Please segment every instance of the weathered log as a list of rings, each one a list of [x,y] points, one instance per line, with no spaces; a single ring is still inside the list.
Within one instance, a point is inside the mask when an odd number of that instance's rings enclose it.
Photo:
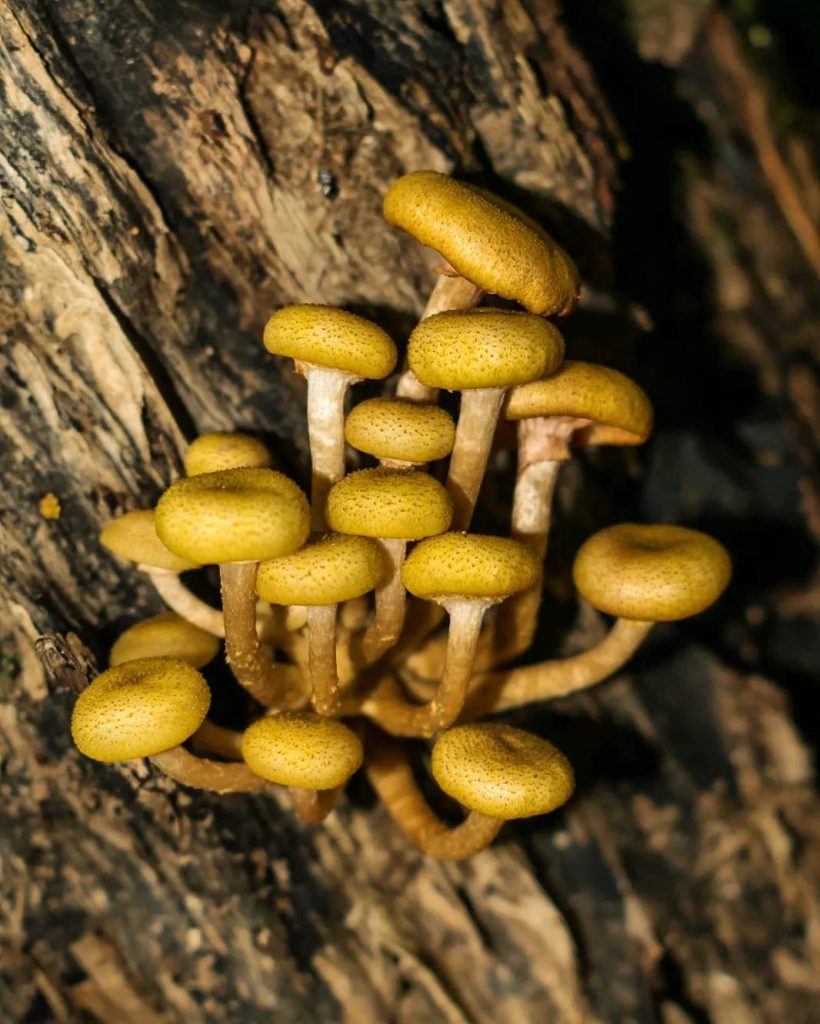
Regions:
[[[599,86],[551,0],[518,3],[253,0],[227,5],[179,0],[9,0],[0,8],[2,244],[0,377],[3,651],[0,679],[0,1020],[128,1022],[313,1021],[594,1022],[809,1022],[817,1012],[818,813],[809,749],[776,674],[800,699],[807,676],[788,640],[812,620],[804,563],[820,518],[808,472],[816,456],[816,382],[810,367],[815,251],[805,220],[817,182],[806,148],[777,136],[769,86],[749,61],[736,26],[698,4],[629,4],[634,36],[625,91],[645,89],[626,134],[647,163],[628,170],[623,230],[651,243],[681,216],[680,237],[640,252],[616,231],[614,253],[631,264],[613,276],[611,232],[622,140]],[[565,474],[542,646],[573,616],[564,570],[577,540],[596,526],[628,514],[711,523],[739,557],[739,583],[720,608],[692,627],[662,631],[626,677],[519,719],[562,745],[579,770],[579,795],[551,819],[507,829],[497,846],[462,865],[438,865],[407,846],[362,782],[322,828],[303,827],[271,796],[211,797],[177,788],[148,767],[107,768],[80,759],[67,736],[72,694],[92,672],[115,628],[160,605],[149,585],[97,546],[98,527],[119,511],[151,504],[176,471],[186,436],[234,425],[269,437],[283,469],[306,481],[301,382],[261,349],[260,328],[272,307],[292,300],[336,303],[369,314],[402,338],[423,307],[433,262],[381,221],[381,194],[395,175],[420,167],[453,170],[527,206],[572,251],[592,289],[566,331],[576,352],[635,370],[656,399],[660,429],[644,461],[597,455]],[[646,143],[663,125],[637,123],[641,111],[665,111],[665,95],[638,56],[660,61],[671,109],[696,128],[696,145],[681,136],[685,175],[664,164],[675,146]],[[589,24],[572,26],[616,102],[619,86]],[[664,207],[649,173],[679,183],[684,211]],[[597,629],[581,615],[569,645]],[[662,337],[647,345],[650,316]],[[766,543],[771,560],[749,564]]]

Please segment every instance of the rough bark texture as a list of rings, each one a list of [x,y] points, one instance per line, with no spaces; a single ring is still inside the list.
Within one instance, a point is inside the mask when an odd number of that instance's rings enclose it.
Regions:
[[[819,822],[810,751],[819,733],[809,713],[818,603],[810,572],[820,515],[811,472],[816,469],[818,387],[811,360],[818,312],[817,177],[798,115],[800,82],[781,73],[799,40],[785,19],[778,62],[748,48],[754,26],[715,11],[706,0],[577,4],[566,22],[552,0],[412,0],[185,2],[181,0],[6,0],[0,7],[1,292],[2,578],[6,638],[0,677],[0,1020],[38,1022],[398,1021],[720,1024],[816,1020],[820,971]],[[177,470],[184,439],[203,429],[245,427],[273,441],[281,467],[306,481],[301,383],[258,342],[270,308],[293,300],[335,303],[369,314],[402,338],[423,308],[433,263],[380,220],[380,197],[391,178],[421,166],[456,171],[528,207],[570,248],[590,286],[580,311],[565,324],[572,352],[635,372],[656,400],[659,429],[645,453],[596,455],[568,470],[562,484],[540,654],[574,621],[566,570],[577,542],[597,526],[631,516],[707,525],[731,547],[739,565],[735,585],[719,608],[691,624],[659,632],[629,676],[519,719],[564,746],[579,770],[579,794],[562,814],[505,832],[500,844],[464,865],[436,865],[408,847],[361,782],[323,828],[302,827],[270,796],[211,797],[178,789],[149,769],[109,769],[79,759],[67,736],[72,693],[119,626],[160,605],[150,587],[96,546],[98,526],[123,509],[148,506]],[[568,645],[586,643],[599,626],[579,615]],[[616,207],[616,174],[628,143],[634,154]]]

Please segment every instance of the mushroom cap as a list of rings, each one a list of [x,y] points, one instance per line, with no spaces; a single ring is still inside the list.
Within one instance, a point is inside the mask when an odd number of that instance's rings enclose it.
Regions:
[[[265,468],[243,468],[204,474],[178,480],[165,491],[156,507],[156,529],[164,544],[181,557],[197,558],[201,563],[224,563],[262,560],[288,554],[302,545],[308,536],[310,515],[307,499],[297,485],[281,473]]]
[[[155,755],[181,744],[197,730],[204,720],[210,704],[210,692],[204,679],[196,669],[184,661],[166,658],[147,658],[127,662],[108,669],[95,678],[78,698],[72,714],[71,731],[75,744],[84,755],[95,760],[110,763]]]
[[[428,386],[451,390],[508,387],[532,381],[557,369],[564,355],[564,339],[554,326],[542,318],[518,311],[487,308],[444,312],[422,319],[410,336],[407,354],[409,365],[419,381]]]
[[[128,661],[147,658],[174,658],[185,662],[198,669],[208,664],[218,654],[221,640],[173,612],[167,612],[146,619],[135,624],[121,634],[112,647],[109,657],[109,665],[113,667]]]
[[[508,420],[555,416],[591,419],[593,424],[580,432],[580,442],[588,445],[613,444],[641,444],[649,437],[653,422],[653,410],[648,396],[633,380],[618,371],[601,365],[567,359],[555,372],[538,380],[513,388],[508,394],[505,411]]]
[[[271,464],[271,456],[266,446],[256,438],[239,433],[215,432],[201,435],[192,442],[185,455],[184,464],[186,475],[190,477],[207,473],[236,468],[268,468]]]
[[[117,556],[136,563],[179,573],[199,567],[200,563],[179,556],[168,549],[156,533],[155,524],[155,513],[153,509],[130,511],[107,524],[102,530],[99,536],[100,543]]]
[[[361,765],[363,758],[362,744],[358,737],[342,722],[307,711],[294,711],[269,715],[252,724],[242,736],[242,755],[251,771],[269,781],[282,785],[305,789],[324,790],[341,786]]]
[[[417,545],[405,560],[402,570],[402,580],[407,590],[417,597],[432,600],[455,596],[501,600],[532,585],[539,579],[540,570],[539,561],[526,545],[514,539],[474,534],[451,532],[428,538]]]
[[[386,571],[385,559],[378,542],[367,537],[339,534],[334,534],[310,543],[295,553],[260,563],[257,574],[257,591],[262,598],[274,604],[311,606],[332,605],[362,596],[378,585]]]
[[[453,511],[452,502],[444,487],[431,476],[423,472],[377,468],[361,470],[350,474],[333,486],[328,495],[326,514],[328,525],[336,532],[384,539],[415,540],[445,531],[451,523]]]
[[[459,274],[485,291],[517,301],[531,312],[542,315],[570,313],[578,297],[580,286],[579,274],[572,260],[543,229],[514,206],[487,192],[433,171],[417,171],[399,178],[386,193],[383,213],[389,222],[407,232],[422,244],[437,250]]]
[[[610,527],[593,535],[579,549],[573,567],[574,582],[581,595],[598,610],[622,618],[650,622],[673,621],[689,617],[706,609],[723,593],[731,577],[731,561],[726,549],[717,541],[702,532],[674,525],[649,525],[626,523]]]
[[[347,417],[345,425],[345,437],[350,446],[379,458],[422,464],[446,457],[452,451],[455,435],[455,425],[451,416],[442,408],[399,399],[374,398],[362,402],[353,408]]]
[[[397,361],[396,347],[390,337],[376,324],[344,310],[322,305],[304,304],[282,307],[271,316],[264,329],[264,345],[271,353],[292,358],[296,361],[343,371],[357,378],[380,379],[391,373]]]
[[[460,725],[442,733],[434,745],[432,753],[432,774],[442,790],[468,808],[494,818],[508,820],[544,814],[556,809],[568,800],[574,790],[574,772],[565,755],[548,741],[512,726],[493,723]]]

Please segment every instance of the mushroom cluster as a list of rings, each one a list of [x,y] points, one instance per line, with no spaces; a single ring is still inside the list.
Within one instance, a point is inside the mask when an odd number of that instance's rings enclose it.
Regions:
[[[553,743],[506,724],[477,719],[594,685],[622,668],[656,622],[684,619],[712,605],[728,584],[731,568],[725,548],[701,532],[670,525],[617,524],[590,537],[577,553],[573,576],[580,596],[615,622],[600,642],[580,655],[523,666],[513,664],[532,644],[538,624],[553,495],[561,465],[580,447],[641,444],[652,431],[652,407],[641,387],[613,368],[564,359],[564,339],[547,317],[570,313],[579,295],[579,275],[570,257],[527,215],[481,189],[426,171],[405,175],[390,187],[383,206],[387,220],[439,254],[438,282],[409,342],[393,397],[369,398],[345,413],[347,392],[357,381],[386,379],[397,368],[397,346],[380,327],[353,313],[320,305],[292,305],[273,312],[263,334],[267,351],[290,359],[307,380],[307,431],[312,461],[310,496],[271,466],[271,455],[259,440],[239,434],[207,434],[193,441],[185,459],[185,474],[162,494],[154,509],[126,513],[103,529],[100,542],[147,574],[171,610],[130,627],[113,645],[109,667],[81,693],[72,715],[72,736],[82,754],[105,763],[145,757],[179,783],[222,793],[287,787],[295,813],[306,822],[320,822],[334,807],[346,782],[362,766],[399,828],[426,853],[449,860],[467,857],[491,843],[505,820],[549,813],[570,799],[573,768]],[[517,426],[517,474],[508,537],[469,533],[497,430],[506,421]],[[223,638],[227,665],[248,696],[237,710],[245,728],[232,730],[207,718],[212,694],[202,671],[220,654]],[[429,770],[441,790],[466,808],[464,822],[453,827],[441,819],[422,794],[406,740],[430,740]],[[180,576],[208,565],[219,567],[222,608],[211,607],[190,591]],[[461,392],[457,423],[437,402],[441,390]],[[379,464],[346,473],[347,445]],[[480,306],[486,295],[497,295],[523,309]]]

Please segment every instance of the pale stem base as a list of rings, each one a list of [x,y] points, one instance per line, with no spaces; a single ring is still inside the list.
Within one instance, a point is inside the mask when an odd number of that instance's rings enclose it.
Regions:
[[[150,761],[164,773],[179,783],[193,788],[212,791],[217,793],[250,792],[266,789],[269,785],[264,780],[253,774],[244,763],[225,763],[199,758],[191,754],[182,747],[177,747],[151,757]]]
[[[506,390],[502,388],[465,389],[461,394],[461,405],[446,486],[454,505],[453,530],[468,530],[484,476],[501,406]]]
[[[290,787],[289,791],[294,812],[301,821],[308,824],[317,824],[323,821],[336,806],[341,791],[341,787],[328,790],[312,790]]]
[[[461,825],[451,828],[432,811],[418,787],[414,777],[403,745],[380,737],[368,745],[367,756],[365,761],[367,773],[371,783],[397,825],[412,842],[426,853],[440,859],[457,861],[471,857],[491,843],[503,825],[503,821],[472,811]]]
[[[401,634],[404,623],[406,607],[406,591],[402,582],[401,571],[405,557],[407,542],[402,540],[384,539],[380,541],[388,565],[385,581],[375,590],[375,615],[373,623],[366,631],[362,639],[362,656],[365,664],[372,664],[386,651],[395,644]]]
[[[256,625],[256,584],[257,562],[220,564],[220,577],[225,624],[226,654],[228,662],[238,682],[260,703],[269,707],[278,706],[287,682],[276,665],[270,661],[258,640]]]
[[[299,364],[307,375],[307,411],[309,440],[312,464],[311,499],[312,531],[320,532],[326,529],[325,510],[328,492],[345,475],[344,408],[344,398],[349,385],[359,379],[341,371],[305,364]]]
[[[650,622],[618,619],[603,639],[592,648],[573,657],[542,662],[537,664],[477,678],[467,699],[463,714],[464,720],[471,720],[530,703],[563,697],[597,684],[617,671],[633,656],[654,625]]]
[[[340,693],[336,655],[336,632],[337,604],[316,606],[307,608],[308,658],[313,706],[317,713],[324,716],[334,716],[340,709]]]
[[[179,574],[150,566],[142,565],[138,567],[148,573],[154,586],[161,597],[171,610],[194,625],[218,637],[225,637],[224,614],[218,609],[214,608],[194,595],[181,580]]]

